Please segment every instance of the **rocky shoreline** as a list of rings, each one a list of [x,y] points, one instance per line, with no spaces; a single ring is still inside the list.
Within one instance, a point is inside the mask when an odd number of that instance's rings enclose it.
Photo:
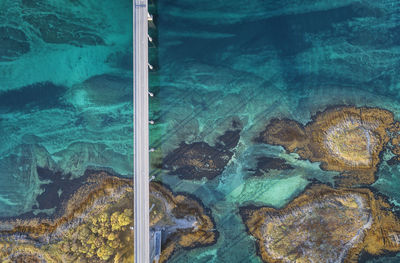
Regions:
[[[157,214],[152,214],[153,210],[150,213],[150,225],[152,230],[161,230],[164,235],[161,253],[159,257],[159,262],[165,262],[171,257],[175,250],[179,248],[188,249],[213,245],[217,241],[219,234],[215,228],[215,224],[214,220],[211,216],[211,211],[205,208],[201,201],[196,198],[185,193],[181,193],[173,194],[166,186],[153,181],[150,185],[150,203],[157,204],[157,200],[163,202],[163,209],[157,209]],[[181,225],[179,226],[175,225],[178,221]],[[155,204],[154,209],[158,207]],[[157,205],[162,207],[162,204]]]
[[[107,262],[111,259],[121,262],[130,262],[133,258],[133,189],[132,180],[122,178],[103,172],[88,171],[79,181],[80,186],[70,192],[57,207],[56,213],[50,216],[36,216],[29,214],[24,217],[5,218],[0,220],[1,226],[7,226],[0,230],[0,258],[4,263],[17,257],[26,258],[35,258],[48,262],[78,262]],[[214,244],[218,236],[210,211],[206,209],[200,201],[184,194],[174,194],[166,187],[159,183],[150,182],[150,203],[152,207],[150,215],[152,229],[164,229],[166,234],[162,241],[159,262],[165,262],[178,248],[191,249]],[[87,239],[93,240],[87,244]]]
[[[289,119],[272,119],[256,140],[256,142],[282,146],[289,152],[296,152],[301,158],[316,162],[321,162],[320,168],[324,170],[337,171],[341,173],[334,181],[338,186],[349,187],[359,185],[369,185],[376,181],[375,174],[381,160],[380,155],[390,142],[394,140],[393,134],[400,131],[399,125],[394,119],[393,113],[383,109],[378,108],[343,106],[329,108],[322,112],[318,113],[312,117],[312,121],[304,125]]]
[[[380,255],[389,252],[400,251],[400,221],[392,211],[390,206],[383,197],[377,197],[370,189],[334,189],[324,185],[314,185],[282,209],[276,209],[269,207],[245,206],[240,208],[240,214],[246,226],[248,233],[257,239],[257,252],[264,262],[282,262],[299,260],[303,259],[326,260],[330,258],[344,262],[358,262],[359,256],[363,253],[374,255]]]
[[[289,153],[297,153],[302,159],[320,163],[321,170],[337,171],[341,174],[334,178],[335,182],[333,186],[320,183],[317,178],[297,197],[281,209],[251,205],[240,207],[239,211],[248,233],[257,240],[257,253],[264,262],[295,262],[304,260],[318,262],[326,261],[357,262],[368,255],[373,256],[386,255],[400,251],[400,218],[389,203],[388,198],[377,192],[370,185],[376,181],[376,173],[383,157],[384,150],[389,149],[395,156],[387,162],[391,166],[399,160],[400,148],[400,123],[394,120],[394,115],[389,111],[379,108],[344,106],[336,106],[317,113],[310,122],[304,125],[296,121],[288,119],[272,119],[255,140],[255,142],[282,146]]]

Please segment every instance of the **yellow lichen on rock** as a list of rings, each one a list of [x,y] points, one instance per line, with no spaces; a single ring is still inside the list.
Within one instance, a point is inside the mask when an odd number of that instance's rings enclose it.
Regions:
[[[178,247],[191,248],[199,246],[206,246],[215,243],[218,235],[211,217],[207,214],[200,202],[184,195],[175,195],[160,183],[152,182],[150,185],[150,205],[152,208],[150,212],[151,228],[170,227],[177,228],[177,230],[168,236],[168,241],[163,246],[159,261],[161,263],[166,261]],[[180,227],[177,222],[178,219],[181,223],[183,219],[186,223]]]
[[[112,262],[118,256],[120,262],[133,262],[133,232],[130,228],[133,224],[133,192],[130,180],[122,179],[101,173],[89,177],[84,185],[75,192],[63,206],[63,213],[52,219],[43,219],[35,218],[28,220],[18,220],[5,222],[15,227],[8,231],[3,231],[3,238],[1,242],[14,249],[8,249],[10,255],[5,255],[0,252],[0,263],[16,256],[24,256],[24,260],[36,256],[47,262],[79,262],[83,263],[96,262]],[[116,222],[111,221],[113,213],[119,210]],[[23,236],[18,238],[19,234]]]
[[[256,238],[258,250],[261,257],[265,262],[341,262],[357,262],[359,256],[362,251],[375,255],[381,254],[388,251],[400,251],[400,220],[390,211],[390,205],[380,197],[376,197],[369,189],[343,189],[337,190],[321,185],[313,187],[295,199],[284,208],[280,210],[267,207],[244,207],[239,210],[249,233]]]
[[[92,217],[85,223],[79,225],[78,227],[69,229],[64,235],[64,237],[62,241],[54,245],[59,247],[62,251],[68,255],[72,254],[74,256],[70,260],[81,257],[82,258],[86,258],[88,261],[93,260],[101,260],[106,261],[111,258],[115,258],[116,254],[127,249],[129,243],[125,240],[128,235],[132,241],[133,237],[133,232],[127,227],[133,225],[132,217],[133,213],[132,209],[125,209],[123,213],[115,212],[110,216],[110,212],[106,210]],[[113,215],[117,215],[117,219],[112,221]]]
[[[270,144],[283,146],[287,151],[298,153],[302,158],[307,159],[313,162],[321,162],[321,168],[341,172],[341,176],[337,178],[336,183],[341,186],[352,186],[357,185],[370,184],[375,181],[375,173],[380,160],[379,155],[390,140],[388,130],[393,129],[394,121],[393,114],[389,111],[377,108],[358,107],[339,107],[327,109],[323,112],[316,114],[311,122],[304,126],[296,121],[285,119],[273,119],[266,128],[259,136],[258,141]]]
[[[43,258],[45,262],[86,263],[93,262],[104,263],[108,262],[123,263],[133,262],[134,255],[133,246],[134,242],[133,221],[133,190],[131,180],[124,179],[100,173],[89,177],[83,185],[62,206],[62,214],[51,219],[34,218],[25,220],[11,220],[2,222],[14,227],[13,229],[0,232],[4,238],[0,238],[0,262],[13,261],[16,256],[25,260],[36,258]],[[160,183],[150,182],[150,203],[153,209],[150,213],[151,227],[160,228],[169,228],[167,242],[163,244],[159,262],[164,262],[179,247],[192,248],[198,246],[213,244],[216,239],[217,233],[214,229],[214,223],[199,202],[183,195],[175,195]]]

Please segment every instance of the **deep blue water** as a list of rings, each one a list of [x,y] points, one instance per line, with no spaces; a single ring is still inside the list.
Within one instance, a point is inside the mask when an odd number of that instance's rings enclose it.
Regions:
[[[56,85],[50,82],[41,82],[30,85],[19,88],[19,89],[3,91],[0,95],[0,102],[1,108],[4,112],[19,111],[25,110],[27,111],[36,110],[40,110],[54,108],[59,108],[63,106],[62,98],[67,90],[67,88],[62,86]]]
[[[272,117],[287,117],[305,124],[317,112],[333,105],[377,106],[392,111],[400,120],[400,76],[399,72],[400,52],[400,3],[396,1],[318,1],[313,0],[295,1],[233,1],[211,0],[200,1],[188,0],[158,0],[157,35],[158,44],[156,66],[158,70],[150,75],[151,88],[157,96],[150,110],[160,123],[152,130],[151,145],[160,149],[163,157],[183,141],[187,142],[204,141],[213,146],[217,137],[227,129],[234,118],[239,119],[244,125],[240,141],[233,159],[221,175],[212,180],[195,181],[181,180],[153,169],[152,173],[175,190],[192,193],[201,199],[211,209],[221,236],[217,243],[211,247],[178,251],[168,262],[261,262],[255,254],[255,244],[245,232],[242,222],[238,215],[238,207],[244,204],[253,203],[282,207],[300,193],[309,183],[309,179],[316,178],[328,183],[336,173],[322,171],[317,164],[297,159],[295,155],[286,154],[280,146],[256,145],[252,140]],[[289,172],[284,170],[276,176],[259,178],[246,177],[248,169],[254,167],[256,156],[282,157],[295,168]],[[400,202],[399,166],[389,166],[383,162],[378,173],[379,180],[373,185],[396,204]],[[368,262],[398,262],[390,257]]]

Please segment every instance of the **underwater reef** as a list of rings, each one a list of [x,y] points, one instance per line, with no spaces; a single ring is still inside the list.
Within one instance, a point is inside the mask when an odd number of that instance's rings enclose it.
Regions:
[[[47,0],[0,1],[0,131],[2,135],[0,139],[0,218],[20,216],[30,213],[51,213],[53,199],[47,200],[50,195],[56,199],[57,190],[63,191],[64,178],[58,177],[62,175],[74,179],[83,176],[86,170],[90,169],[111,171],[127,178],[132,177],[133,165],[133,100],[132,67],[127,67],[126,62],[131,63],[133,43],[132,2],[123,0],[103,2],[100,6],[97,1],[89,0],[64,2]],[[43,180],[37,171],[38,167],[60,172]],[[43,190],[47,184],[51,184],[52,189],[43,194]]]
[[[291,165],[286,162],[286,160],[279,158],[262,156],[257,158],[257,167],[254,169],[248,169],[248,171],[250,171],[255,172],[251,175],[254,176],[264,176],[262,175],[267,174],[272,170],[290,170],[294,169]]]
[[[387,196],[386,203],[394,206],[388,209],[396,218],[400,205],[399,187],[400,183],[398,122],[400,118],[399,96],[400,20],[400,2],[392,0],[382,1],[337,0],[271,1],[266,0],[238,1],[207,0],[202,2],[190,0],[158,0],[157,71],[152,73],[149,89],[158,97],[159,107],[152,109],[163,132],[154,133],[152,147],[156,148],[158,161],[168,157],[179,159],[163,167],[156,162],[151,174],[177,192],[187,192],[196,196],[212,211],[220,237],[216,244],[206,248],[176,252],[168,261],[172,263],[201,262],[238,262],[261,263],[261,256],[257,255],[258,239],[247,232],[238,207],[267,207],[282,211],[311,185],[324,184],[336,190],[347,189],[370,189],[374,194]],[[228,129],[227,121],[233,117],[239,119],[243,124],[239,142],[232,157],[221,170],[215,169],[211,178],[205,177],[209,156],[206,151],[196,149],[197,155],[190,156],[187,145],[202,142],[213,148],[218,137]],[[379,263],[398,263],[400,256],[395,249],[374,257],[363,249],[358,255],[358,262]],[[365,220],[341,227],[337,225],[339,231],[363,229]],[[342,208],[355,218],[369,214],[349,209],[346,204]],[[305,243],[297,242],[302,245],[310,258],[316,259]],[[180,154],[171,155],[182,143],[186,143]],[[332,210],[343,216],[338,205],[333,204]],[[327,245],[334,244],[335,237],[327,236]],[[332,253],[340,254],[343,250],[333,245]],[[177,171],[184,166],[194,173]],[[366,208],[369,201],[362,201]],[[303,262],[311,261],[302,256]],[[335,257],[332,262],[341,261]],[[290,249],[300,249],[301,245]],[[354,254],[349,250],[346,255]]]
[[[188,144],[186,142],[182,142],[179,146],[171,152],[164,158],[162,163],[164,169],[169,170],[169,174],[178,175],[180,179],[200,180],[204,177],[208,179],[212,179],[221,174],[234,154],[233,150],[237,145],[240,139],[240,133],[241,131],[240,124],[234,121],[232,124],[232,128],[224,132],[225,133],[217,138],[214,147],[205,142],[195,142]]]

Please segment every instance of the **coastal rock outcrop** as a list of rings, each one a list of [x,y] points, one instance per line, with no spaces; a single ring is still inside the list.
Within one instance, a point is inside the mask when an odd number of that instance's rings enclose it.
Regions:
[[[315,185],[296,198],[284,208],[279,210],[273,208],[249,206],[240,208],[240,213],[248,231],[257,241],[258,253],[265,262],[357,262],[361,251],[374,255],[379,255],[389,251],[394,252],[400,251],[399,237],[400,233],[400,221],[391,210],[391,206],[381,197],[375,195],[369,189],[333,189],[323,185]]]
[[[72,192],[68,194],[62,194],[54,214],[47,216],[43,214],[38,215],[28,214],[24,217],[6,218],[0,221],[0,262],[14,262],[20,260],[39,258],[43,262],[132,262],[134,257],[133,245],[133,197],[134,191],[131,180],[109,175],[105,172],[96,172],[92,171],[80,178],[79,186]],[[160,231],[162,238],[158,258],[160,262],[164,262],[179,248],[191,248],[210,245],[215,243],[218,237],[214,222],[209,211],[197,199],[181,194],[175,195],[160,183],[150,182],[150,222],[151,230]],[[40,173],[50,173],[50,171],[42,169]],[[73,179],[70,184],[76,184]],[[62,184],[68,184],[67,180]]]
[[[321,168],[325,170],[337,171],[342,173],[336,179],[337,185],[342,186],[367,185],[372,183],[376,180],[375,173],[380,162],[380,154],[387,145],[391,138],[388,130],[395,129],[396,124],[392,113],[384,109],[376,108],[345,106],[347,107],[340,107],[330,108],[313,116],[312,121],[304,125],[293,120],[285,119],[272,119],[265,129],[260,134],[256,141],[274,145],[281,145],[289,152],[295,152],[302,158],[307,159],[313,162],[321,162]]]

